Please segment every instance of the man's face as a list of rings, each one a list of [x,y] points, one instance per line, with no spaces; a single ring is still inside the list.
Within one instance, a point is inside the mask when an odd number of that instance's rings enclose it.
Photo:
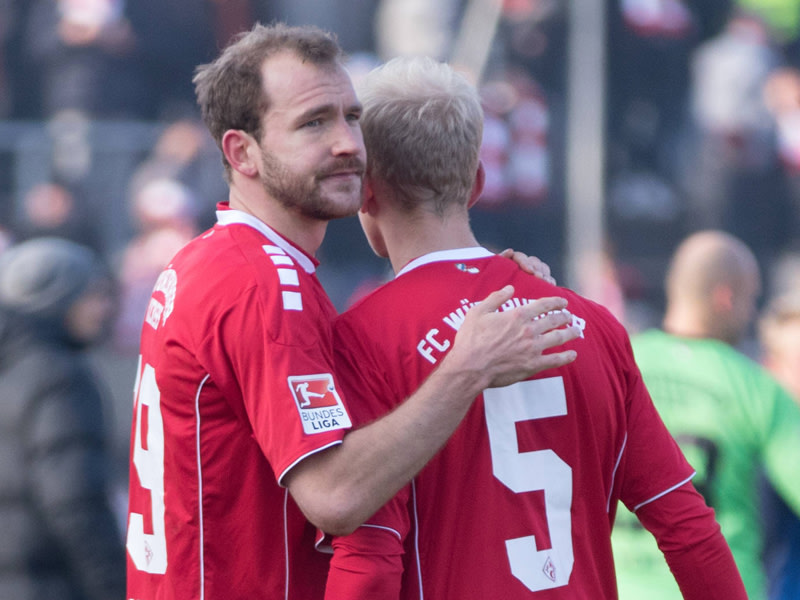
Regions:
[[[312,219],[327,220],[355,214],[361,203],[361,190],[366,154],[359,123],[361,109],[348,74],[339,66],[318,66],[303,62],[291,53],[282,53],[268,59],[262,68],[263,82],[272,103],[263,120],[263,135],[260,144],[262,159],[260,175],[265,191],[285,207]]]

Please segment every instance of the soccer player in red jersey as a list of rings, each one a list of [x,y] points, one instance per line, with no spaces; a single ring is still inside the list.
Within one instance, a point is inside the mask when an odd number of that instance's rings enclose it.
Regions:
[[[483,387],[507,383],[574,360],[575,350],[543,353],[578,335],[562,310],[567,302],[556,294],[515,315],[494,311],[512,295],[509,287],[495,292],[467,319],[452,352],[425,384],[391,415],[350,434],[351,418],[333,366],[332,321],[336,313],[315,275],[317,251],[329,220],[354,214],[360,206],[365,153],[359,122],[361,110],[334,38],[314,28],[291,28],[280,24],[244,33],[213,62],[199,68],[194,80],[203,118],[221,150],[230,195],[219,207],[216,225],[180,250],[157,280],[143,323],[133,416],[127,536],[127,598],[134,600],[270,599],[311,600],[323,597],[328,558],[314,549],[315,525],[330,533],[350,532],[394,495],[442,445]],[[534,320],[533,316],[547,310],[557,311],[548,319]]]
[[[335,538],[326,600],[600,599],[618,597],[610,538],[618,500],[633,510],[657,539],[687,599],[746,599],[741,579],[713,513],[690,483],[694,472],[663,425],[644,386],[624,328],[604,307],[538,279],[520,276],[513,264],[480,247],[469,226],[468,209],[479,197],[484,177],[479,161],[483,116],[476,89],[447,65],[419,58],[393,60],[368,75],[358,93],[364,107],[362,125],[369,158],[360,220],[375,253],[389,258],[397,277],[354,305],[333,326],[340,375],[356,425],[392,410],[452,353],[454,337],[486,292],[511,282],[517,291],[500,309],[512,313],[544,296],[566,295],[574,324],[582,335],[566,345],[577,350],[576,361],[503,388],[485,390],[441,452],[389,503],[350,536]]]

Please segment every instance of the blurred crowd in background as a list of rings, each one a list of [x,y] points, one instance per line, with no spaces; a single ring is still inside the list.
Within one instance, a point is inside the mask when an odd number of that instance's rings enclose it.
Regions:
[[[199,120],[191,80],[196,65],[212,60],[231,36],[259,20],[315,24],[335,32],[350,57],[354,77],[389,57],[414,52],[448,60],[470,1],[455,0],[0,0],[0,225],[3,246],[39,235],[58,235],[96,249],[117,277],[120,306],[112,338],[95,357],[112,388],[112,436],[123,482],[126,474],[131,400],[140,329],[145,306],[158,273],[178,248],[214,222],[214,207],[227,193],[218,152]],[[687,233],[713,227],[733,233],[753,248],[765,276],[761,304],[800,286],[800,0],[608,0],[605,205],[607,239],[602,284],[581,291],[608,305],[633,331],[658,322],[663,306],[662,280],[670,253]],[[482,158],[487,170],[487,189],[472,215],[474,230],[485,245],[498,249],[511,247],[546,260],[558,280],[563,280],[566,200],[564,179],[569,17],[585,0],[504,0],[499,22],[480,82],[486,117]],[[372,255],[354,218],[332,223],[321,251],[320,278],[339,309],[387,275],[387,265]],[[749,353],[758,354],[754,328]]]

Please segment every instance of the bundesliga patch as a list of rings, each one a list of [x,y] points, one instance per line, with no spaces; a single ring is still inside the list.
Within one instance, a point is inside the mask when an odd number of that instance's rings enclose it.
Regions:
[[[305,434],[313,434],[351,427],[351,421],[342,401],[335,388],[332,374],[316,374],[304,376],[290,376],[287,380],[296,403]]]

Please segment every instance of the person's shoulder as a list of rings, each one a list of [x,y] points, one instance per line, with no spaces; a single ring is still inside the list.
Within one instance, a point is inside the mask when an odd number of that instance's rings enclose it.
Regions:
[[[250,288],[260,288],[264,290],[273,290],[282,286],[297,287],[311,269],[299,265],[297,260],[280,248],[271,243],[259,232],[245,225],[230,225],[223,227],[215,227],[195,238],[177,253],[165,270],[173,272],[167,276],[176,278],[184,289],[191,289],[193,295],[203,296],[202,290],[213,289],[215,294],[223,296],[234,296]]]

